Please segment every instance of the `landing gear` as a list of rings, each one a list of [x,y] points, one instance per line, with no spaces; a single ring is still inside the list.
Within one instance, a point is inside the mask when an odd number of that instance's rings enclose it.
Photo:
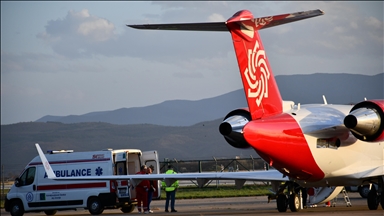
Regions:
[[[298,194],[294,193],[292,193],[289,197],[289,207],[292,213],[293,212],[298,212],[300,209],[300,200]]]
[[[377,210],[379,203],[379,199],[378,199],[379,197],[376,191],[375,187],[372,187],[372,188],[368,194],[367,200],[368,208],[371,210]]]
[[[358,191],[361,197],[363,198],[367,198],[368,196],[369,190],[370,192],[369,185],[361,185],[363,186],[358,186]]]
[[[279,193],[276,200],[277,206],[277,208],[279,212],[286,212],[287,210],[288,205],[288,201],[287,197],[284,193],[280,193],[280,195]]]
[[[377,210],[377,209],[380,203],[383,210],[384,208],[384,199],[383,180],[384,176],[380,176],[378,179],[378,189],[373,185],[371,185],[371,188],[368,194],[367,199],[368,208],[371,210]]]
[[[297,184],[293,182],[286,182],[285,184],[280,187],[276,200],[278,212],[286,212],[289,205],[289,209],[293,212],[297,212],[301,209],[301,205],[299,196],[296,192],[298,188],[300,190],[301,187]],[[287,195],[283,193],[285,189],[289,190],[288,191],[288,198]]]
[[[384,209],[384,196],[382,192],[380,201],[382,209]]]

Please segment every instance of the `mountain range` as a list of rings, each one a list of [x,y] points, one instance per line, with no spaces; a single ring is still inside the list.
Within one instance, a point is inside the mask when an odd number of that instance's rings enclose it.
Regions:
[[[140,124],[144,123],[168,126],[189,126],[202,121],[212,120],[223,117],[231,110],[238,108],[247,106],[244,91],[240,89],[219,96],[195,101],[183,100],[176,100],[166,101],[162,103],[144,107],[124,108],[108,111],[91,112],[83,115],[53,116],[47,115],[35,121],[38,122],[50,122],[48,121],[67,123],[94,122],[103,122],[122,125],[129,124]],[[289,100],[298,103],[323,103],[322,95],[325,95],[328,103],[341,104],[349,104],[358,102],[367,99],[383,98],[383,92],[384,72],[373,76],[350,74],[330,74],[318,73],[307,75],[284,75],[276,76],[276,81],[279,87],[283,100]]]
[[[233,109],[246,106],[244,91],[240,89],[220,96],[194,101],[180,100],[166,101],[162,103],[144,107],[132,108],[123,108],[111,111],[91,112],[83,115],[55,116],[45,116],[34,122],[29,122],[6,125],[1,125],[1,161],[6,176],[13,176],[19,174],[28,162],[37,155],[34,144],[39,143],[44,151],[51,150],[71,149],[75,151],[89,151],[105,149],[133,148],[144,150],[157,150],[161,160],[167,158],[181,160],[197,160],[217,158],[251,157],[258,158],[257,154],[251,149],[236,149],[227,144],[218,131],[218,127],[224,116]],[[322,95],[325,95],[329,104],[353,104],[363,100],[384,98],[384,72],[373,76],[346,74],[322,74],[275,76],[284,101],[289,100],[299,103],[323,103]]]

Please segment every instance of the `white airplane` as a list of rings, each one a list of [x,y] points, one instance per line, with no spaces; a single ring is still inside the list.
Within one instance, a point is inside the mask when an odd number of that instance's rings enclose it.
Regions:
[[[286,181],[285,187],[289,190],[287,195],[281,192],[276,194],[278,211],[285,212],[289,205],[290,211],[298,211],[300,207],[299,199],[295,189],[297,184],[303,187],[322,187],[324,191],[321,201],[327,201],[338,195],[344,186],[348,186],[377,183],[379,188],[372,187],[367,199],[369,209],[377,210],[379,202],[384,210],[383,182],[384,178],[384,132],[384,99],[366,100],[354,105],[336,105],[328,104],[324,98],[324,104],[295,105],[293,101],[283,101],[278,88],[258,32],[263,29],[325,14],[320,10],[315,10],[257,18],[253,17],[252,13],[245,9],[236,13],[225,22],[130,25],[126,25],[137,29],[160,30],[228,31],[231,33],[232,38],[245,93],[249,107],[231,111],[224,119],[219,128],[220,132],[228,143],[236,148],[252,148],[267,162],[277,170],[273,171],[242,172],[226,173],[197,173],[168,175],[162,174],[146,176],[115,176],[89,177],[93,179],[129,179],[134,182],[143,179],[163,179],[169,183],[177,179],[195,179],[203,183],[210,179],[234,179],[238,184],[246,180],[279,182]],[[52,171],[46,158],[37,144],[38,150],[46,169],[49,178],[58,180],[67,178],[57,178]],[[71,179],[86,179],[86,177],[71,177]]]

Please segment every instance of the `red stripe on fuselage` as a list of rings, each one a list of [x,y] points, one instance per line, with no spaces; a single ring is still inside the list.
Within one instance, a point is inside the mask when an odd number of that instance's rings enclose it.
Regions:
[[[249,122],[244,128],[243,133],[246,140],[264,160],[271,164],[276,169],[290,177],[302,180],[311,181],[316,181],[321,180],[324,176],[324,174],[315,161],[305,138],[300,127],[294,118],[288,114],[284,113],[282,114]]]
[[[95,188],[99,188],[106,187],[106,182],[97,182],[95,183],[90,183],[72,184],[67,184],[49,185],[39,186],[38,185],[37,190],[59,190],[78,189],[84,189]]]

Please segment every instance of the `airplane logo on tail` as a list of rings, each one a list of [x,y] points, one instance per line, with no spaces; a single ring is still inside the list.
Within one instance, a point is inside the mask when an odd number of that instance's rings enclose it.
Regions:
[[[270,77],[270,73],[268,68],[266,65],[266,58],[265,51],[260,49],[259,43],[257,39],[253,50],[249,49],[248,52],[248,67],[244,70],[244,75],[249,87],[247,93],[247,98],[256,98],[256,103],[259,107],[263,98],[268,98],[268,81]]]

